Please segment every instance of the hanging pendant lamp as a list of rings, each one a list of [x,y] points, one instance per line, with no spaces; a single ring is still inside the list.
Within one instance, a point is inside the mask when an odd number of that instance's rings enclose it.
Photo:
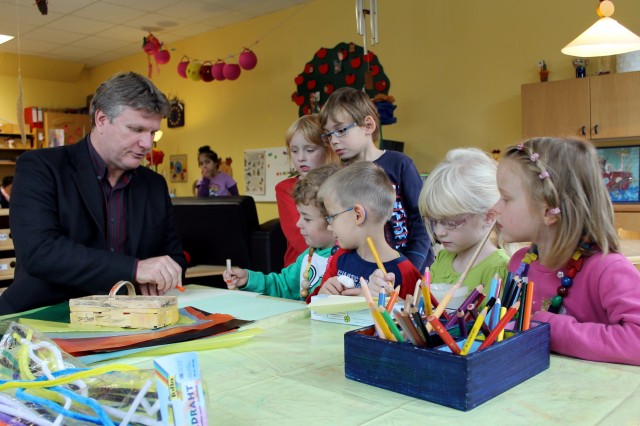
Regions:
[[[597,9],[597,13],[601,18],[583,33],[561,50],[563,54],[580,57],[594,57],[614,55],[640,50],[640,37],[630,31],[611,17],[614,11],[614,6],[612,2],[608,0],[602,0]]]

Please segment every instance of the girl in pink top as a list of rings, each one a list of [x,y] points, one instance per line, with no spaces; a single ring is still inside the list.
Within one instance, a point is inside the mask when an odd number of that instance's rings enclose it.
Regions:
[[[619,243],[614,226],[612,205],[603,181],[596,151],[591,143],[577,138],[534,138],[508,148],[498,168],[497,180],[501,198],[495,207],[498,216],[497,223],[506,242],[530,241],[533,246],[515,252],[508,269],[534,283],[533,321],[549,322],[551,329],[551,351],[588,360],[640,365],[640,273],[619,251]]]
[[[296,224],[299,219],[299,214],[292,196],[292,190],[299,177],[304,176],[311,170],[328,163],[339,163],[338,158],[329,145],[322,141],[321,135],[323,131],[319,123],[319,119],[317,113],[301,117],[292,124],[286,134],[285,140],[290,159],[297,174],[278,183],[275,188],[278,209],[281,227],[287,240],[287,247],[284,262],[285,267],[295,262],[298,256],[308,248]]]

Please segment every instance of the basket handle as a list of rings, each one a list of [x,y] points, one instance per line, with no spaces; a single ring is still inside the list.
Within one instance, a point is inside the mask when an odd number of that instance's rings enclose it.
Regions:
[[[128,281],[123,280],[118,282],[110,289],[109,296],[110,299],[114,299],[116,296],[116,294],[120,288],[124,285],[126,285],[128,292],[128,296],[135,296],[136,294],[135,288],[133,284],[132,283]]]

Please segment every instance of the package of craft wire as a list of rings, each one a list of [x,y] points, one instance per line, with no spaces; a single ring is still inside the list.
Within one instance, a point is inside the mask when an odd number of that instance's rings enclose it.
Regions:
[[[141,370],[125,364],[115,364],[89,369],[76,359],[64,352],[44,335],[28,327],[12,322],[0,342],[0,424],[48,425],[53,424],[76,425],[96,424],[101,425],[128,424],[161,426],[160,404],[157,396],[154,370]]]

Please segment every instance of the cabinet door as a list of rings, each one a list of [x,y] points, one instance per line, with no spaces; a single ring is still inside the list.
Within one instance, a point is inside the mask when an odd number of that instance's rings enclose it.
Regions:
[[[584,78],[521,85],[522,115],[522,132],[524,138],[540,136],[580,136],[587,137],[590,125],[589,90],[589,78]]]
[[[74,144],[80,140],[91,131],[91,123],[89,115],[83,114],[73,114],[50,112],[45,112],[44,117],[44,127],[45,147]]]
[[[640,136],[640,72],[623,73],[590,77],[591,103],[591,140]]]

